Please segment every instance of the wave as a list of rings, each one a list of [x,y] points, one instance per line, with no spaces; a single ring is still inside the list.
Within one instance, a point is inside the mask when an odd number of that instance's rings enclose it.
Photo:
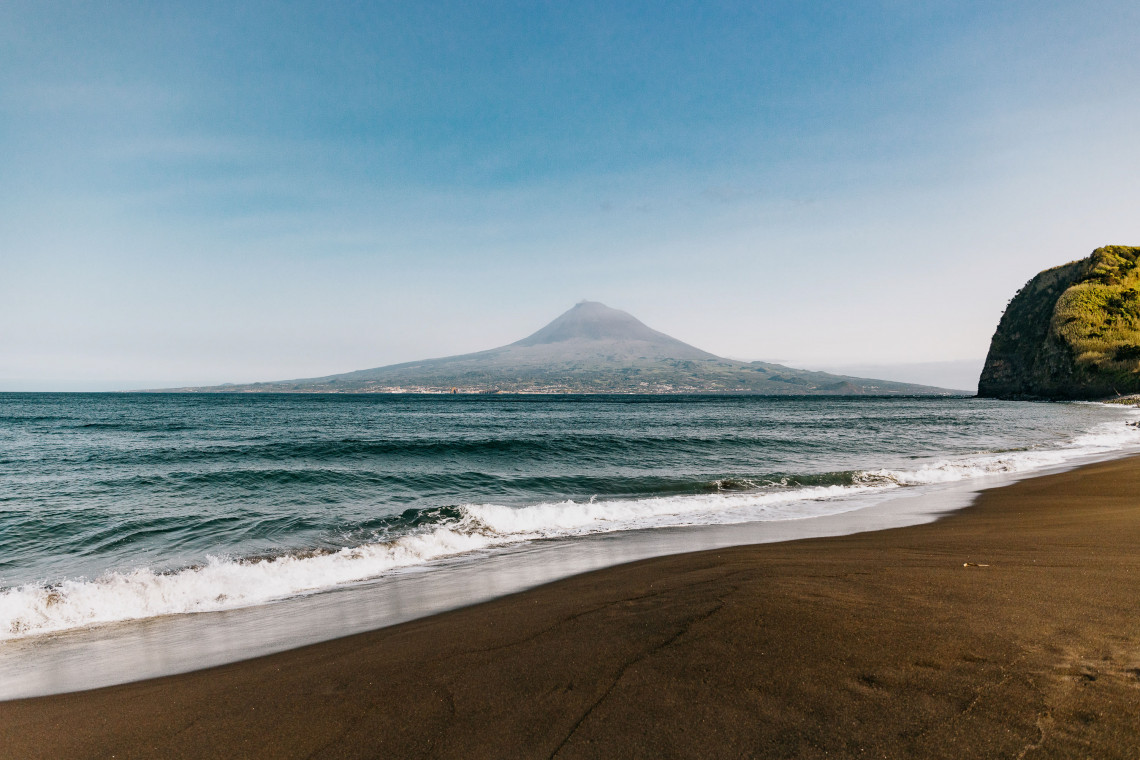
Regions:
[[[160,444],[119,452],[98,452],[98,462],[130,465],[196,463],[237,460],[267,462],[355,462],[381,459],[428,460],[450,457],[518,462],[573,457],[603,461],[614,453],[649,447],[667,448],[679,455],[734,449],[752,450],[764,446],[778,447],[782,451],[811,450],[819,447],[818,443],[771,433],[751,435],[683,435],[623,434],[603,434],[515,435],[509,438],[472,436],[468,437],[409,437],[385,439],[351,438],[299,441],[246,441],[222,444],[205,441],[189,446],[183,441],[167,445]],[[99,423],[82,426],[111,429],[113,425]]]
[[[413,509],[374,524],[373,539],[340,549],[312,549],[259,557],[210,557],[202,564],[167,572],[146,568],[108,572],[94,579],[73,579],[54,584],[29,584],[0,590],[0,641],[122,620],[245,607],[371,579],[389,572],[535,540],[573,537],[596,533],[677,526],[800,519],[858,509],[866,504],[865,498],[900,488],[941,484],[1003,473],[1026,472],[1140,444],[1140,428],[1116,422],[1104,424],[1060,447],[986,453],[925,463],[913,469],[882,469],[757,479],[723,478],[708,485],[708,492],[636,498],[547,502],[518,507],[489,503],[423,510]]]
[[[776,473],[763,475],[729,476],[712,480],[682,475],[607,476],[569,475],[544,475],[538,476],[467,471],[457,472],[389,472],[301,466],[292,469],[247,467],[197,471],[150,472],[89,480],[90,486],[123,492],[146,490],[179,491],[210,488],[229,493],[274,487],[307,486],[381,490],[390,493],[398,490],[419,494],[431,492],[477,492],[494,497],[507,495],[556,496],[580,494],[605,494],[610,497],[631,496],[675,495],[739,491],[774,485],[848,485],[854,483],[854,471],[811,474]]]
[[[93,580],[70,580],[54,585],[29,584],[0,591],[0,640],[62,630],[94,624],[172,614],[219,610],[252,605],[369,579],[390,571],[520,542],[641,528],[743,521],[750,519],[794,519],[841,510],[809,508],[806,504],[868,491],[874,486],[821,486],[788,491],[720,496],[715,494],[616,501],[559,502],[513,508],[495,504],[463,505],[444,517],[446,522],[396,538],[333,551],[321,550],[258,558],[210,557],[205,564],[163,574],[146,567],[124,572],[111,572]]]
[[[1110,422],[1101,424],[1059,447],[1047,447],[988,453],[954,459],[945,459],[926,464],[914,470],[897,470],[885,469],[869,471],[866,476],[885,479],[906,486],[943,484],[992,475],[1025,472],[1061,465],[1078,458],[1098,455],[1140,445],[1140,429],[1133,423]]]

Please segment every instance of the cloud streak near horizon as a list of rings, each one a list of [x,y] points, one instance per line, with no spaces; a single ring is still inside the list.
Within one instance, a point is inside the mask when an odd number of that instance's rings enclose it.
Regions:
[[[318,375],[495,346],[528,334],[582,298],[601,300],[691,344],[725,355],[821,365],[956,361],[981,357],[1008,297],[1038,270],[1085,255],[1100,244],[1140,242],[1140,141],[1135,139],[1140,66],[1128,53],[1140,20],[1134,3],[1012,3],[673,3],[296,3],[92,4],[16,1],[0,6],[0,382],[10,387],[109,387],[121,384],[242,382]]]

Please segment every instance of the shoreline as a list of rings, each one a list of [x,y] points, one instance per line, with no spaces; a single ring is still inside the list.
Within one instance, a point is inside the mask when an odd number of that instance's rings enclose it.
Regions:
[[[956,757],[1075,755],[1128,758],[1140,741],[1140,605],[1133,591],[1140,586],[1140,457],[1135,455],[1026,479],[980,493],[973,505],[930,523],[887,530],[666,556],[610,567],[431,617],[206,670],[93,690],[0,703],[0,743],[16,756],[437,756],[848,756],[866,753]]]
[[[742,546],[858,534],[927,523],[970,505],[985,490],[1095,462],[1128,456],[1134,448],[1086,455],[1057,464],[954,481],[846,497],[854,506],[809,517],[605,532],[583,536],[539,540],[451,557],[390,572],[375,578],[263,603],[221,610],[121,620],[5,641],[0,647],[0,702],[94,689],[211,668],[392,626],[482,603],[578,575],[646,559]]]
[[[123,620],[7,641],[0,645],[0,701],[87,690],[209,668],[399,624],[496,599],[576,575],[651,558],[748,545],[854,534],[923,523],[968,505],[980,490],[978,481],[966,480],[915,493],[892,491],[851,497],[856,507],[804,518],[604,532],[583,536],[530,541],[389,572],[377,578],[283,599],[234,609]],[[991,476],[983,487],[994,487],[1039,473],[1032,471]],[[310,624],[315,618],[325,622],[319,628]]]

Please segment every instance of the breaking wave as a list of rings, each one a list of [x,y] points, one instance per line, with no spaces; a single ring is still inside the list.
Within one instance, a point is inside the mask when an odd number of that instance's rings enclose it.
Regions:
[[[380,524],[356,545],[338,549],[314,549],[257,557],[210,556],[203,564],[167,571],[147,567],[107,572],[93,579],[75,578],[52,584],[26,584],[0,590],[0,641],[104,623],[166,615],[238,608],[368,580],[387,573],[530,541],[572,537],[595,533],[692,525],[802,519],[857,509],[868,504],[868,498],[902,488],[943,484],[998,474],[1026,472],[1140,445],[1140,428],[1117,421],[1100,425],[1062,446],[993,452],[927,462],[912,469],[881,469],[811,474],[724,478],[703,484],[700,492],[635,498],[546,502],[517,507],[488,503],[422,510],[411,509]]]

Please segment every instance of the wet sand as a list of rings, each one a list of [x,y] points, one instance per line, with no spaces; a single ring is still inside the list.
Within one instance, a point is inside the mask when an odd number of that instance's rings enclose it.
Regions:
[[[669,556],[596,571],[483,604],[388,628],[217,668],[85,692],[0,703],[0,756],[18,758],[105,757],[758,757],[1135,758],[1140,756],[1140,456],[1024,481],[982,493],[975,505],[930,524],[863,534]]]

